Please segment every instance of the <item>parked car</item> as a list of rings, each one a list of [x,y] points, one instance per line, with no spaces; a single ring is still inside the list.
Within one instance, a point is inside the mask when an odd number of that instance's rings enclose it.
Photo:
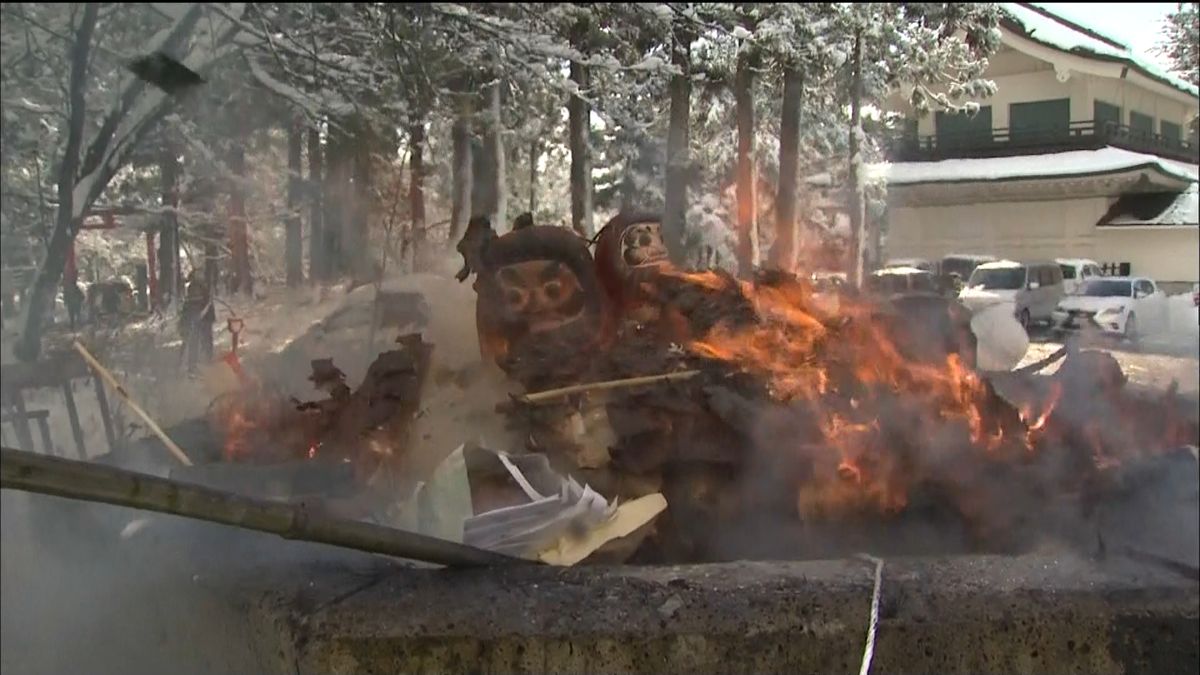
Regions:
[[[810,274],[810,280],[813,286],[813,302],[827,312],[836,313],[840,306],[838,295],[847,285],[847,277],[845,273],[839,272],[820,271]]]
[[[1034,262],[1026,263],[1008,260],[980,264],[975,268],[959,296],[960,300],[974,313],[1001,302],[1012,302],[1014,315],[1026,330],[1035,322],[1051,322],[1053,313],[1064,294],[1061,268],[1053,262]]]
[[[948,295],[957,296],[963,288],[965,283],[978,265],[983,263],[997,261],[996,257],[988,255],[968,254],[951,254],[942,258],[938,263],[938,268],[937,272],[939,285],[943,293]]]
[[[1142,277],[1105,277],[1084,282],[1076,295],[1065,297],[1059,302],[1054,315],[1054,329],[1061,331],[1077,330],[1089,326],[1097,327],[1105,333],[1119,335],[1131,341],[1135,341],[1146,332],[1165,332],[1170,328],[1166,295],[1153,280]]]
[[[1059,265],[1062,271],[1064,290],[1067,295],[1074,294],[1084,281],[1103,276],[1100,265],[1091,259],[1067,258],[1056,258],[1055,262]]]
[[[897,295],[922,294],[938,294],[938,288],[934,274],[928,270],[904,266],[906,267],[888,267],[874,272],[867,277],[865,285],[868,292],[873,294],[889,297]]]
[[[939,274],[946,276],[956,274],[964,281],[968,279],[978,265],[989,262],[997,261],[996,256],[973,254],[950,254],[943,257],[939,264]]]
[[[913,268],[926,271],[936,275],[938,272],[938,265],[936,261],[931,261],[920,258],[899,258],[887,260],[881,269],[908,268]]]

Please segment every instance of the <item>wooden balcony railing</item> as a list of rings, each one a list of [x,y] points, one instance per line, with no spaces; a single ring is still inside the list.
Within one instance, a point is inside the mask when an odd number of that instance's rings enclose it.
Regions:
[[[942,159],[996,157],[1074,150],[1095,149],[1110,146],[1196,164],[1200,163],[1200,148],[1187,140],[1170,138],[1133,129],[1126,125],[1089,120],[1070,123],[1066,128],[1059,127],[1030,129],[994,128],[989,132],[968,132],[921,136],[914,134],[900,135],[891,145],[892,161],[933,161]]]

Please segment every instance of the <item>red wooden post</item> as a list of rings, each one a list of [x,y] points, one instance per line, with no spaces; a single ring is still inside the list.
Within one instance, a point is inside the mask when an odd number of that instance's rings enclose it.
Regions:
[[[75,282],[78,274],[77,269],[75,251],[75,242],[71,239],[67,253],[67,259],[64,266],[63,279],[64,287],[69,284]]]

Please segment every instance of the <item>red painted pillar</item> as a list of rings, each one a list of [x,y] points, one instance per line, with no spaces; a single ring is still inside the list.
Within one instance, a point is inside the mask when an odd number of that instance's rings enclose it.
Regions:
[[[64,287],[76,281],[78,273],[77,271],[75,251],[75,243],[73,239],[69,243],[66,262],[64,266],[63,277],[63,281]]]
[[[149,297],[150,310],[158,310],[160,306],[160,301],[158,285],[156,253],[155,244],[155,235],[153,231],[146,231],[147,256]]]

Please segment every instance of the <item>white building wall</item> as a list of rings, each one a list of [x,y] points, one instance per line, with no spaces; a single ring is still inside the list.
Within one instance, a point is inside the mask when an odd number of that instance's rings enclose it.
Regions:
[[[1200,279],[1200,228],[1096,228],[1095,224],[1107,211],[1113,200],[1109,198],[1093,198],[1051,201],[1003,202],[963,205],[889,208],[885,258],[914,257],[935,259],[951,253],[971,253],[1018,259],[1050,259],[1058,257],[1085,257],[1101,262],[1130,262],[1133,274],[1143,274],[1164,282],[1194,282]]]

